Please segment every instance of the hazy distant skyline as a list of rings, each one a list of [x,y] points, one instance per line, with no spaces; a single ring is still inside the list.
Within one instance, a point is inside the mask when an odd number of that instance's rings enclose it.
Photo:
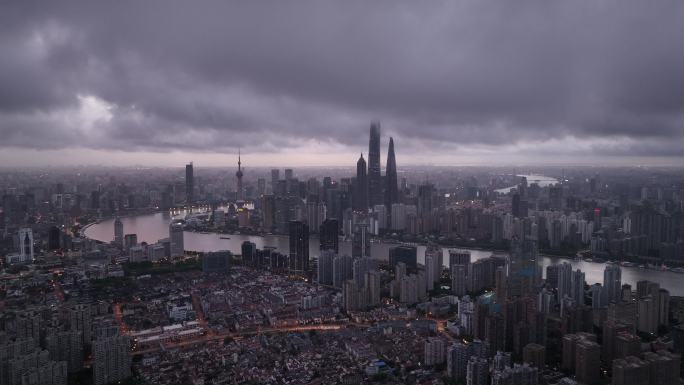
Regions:
[[[382,121],[382,163],[384,167],[389,136],[394,135],[398,164],[527,164],[684,165],[684,52],[678,46],[684,31],[684,1],[668,1],[445,1],[429,2],[364,1],[230,2],[209,1],[197,2],[155,1],[142,2],[15,2],[0,4],[0,163],[4,166],[69,164],[177,166],[193,160],[198,166],[231,166],[240,146],[246,167],[353,165],[360,152],[367,153],[370,120]]]

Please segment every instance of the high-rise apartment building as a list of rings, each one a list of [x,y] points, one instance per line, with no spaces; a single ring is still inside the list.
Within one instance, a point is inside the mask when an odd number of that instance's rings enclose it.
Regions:
[[[130,341],[127,336],[117,336],[100,339],[93,342],[92,354],[93,356],[93,383],[96,385],[102,385],[119,382],[131,376],[131,366]]]

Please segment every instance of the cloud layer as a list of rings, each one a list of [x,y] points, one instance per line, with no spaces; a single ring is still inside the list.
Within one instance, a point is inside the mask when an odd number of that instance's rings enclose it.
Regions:
[[[0,6],[0,146],[44,150],[82,148],[91,150],[216,152],[229,151],[239,146],[253,152],[285,151],[309,146],[355,148],[366,145],[368,121],[381,118],[385,132],[395,135],[406,154],[432,151],[519,152],[545,147],[550,156],[559,152],[570,155],[681,157],[684,146],[684,51],[679,46],[684,33],[684,1],[445,1],[430,2],[362,1],[236,2],[214,1],[190,2],[161,1],[131,2],[10,2]]]

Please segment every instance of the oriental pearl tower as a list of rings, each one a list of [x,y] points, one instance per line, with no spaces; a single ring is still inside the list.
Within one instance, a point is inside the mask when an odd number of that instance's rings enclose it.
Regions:
[[[243,186],[242,182],[243,172],[241,168],[241,162],[240,151],[239,149],[238,160],[238,169],[236,173],[237,183],[237,201],[244,201],[244,193]]]

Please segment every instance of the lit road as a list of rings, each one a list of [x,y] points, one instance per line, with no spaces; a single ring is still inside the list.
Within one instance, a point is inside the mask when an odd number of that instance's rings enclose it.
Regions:
[[[356,324],[334,324],[312,325],[297,326],[274,328],[268,328],[239,332],[232,332],[213,334],[213,333],[178,342],[168,342],[163,344],[163,346],[158,346],[141,350],[136,350],[131,353],[134,355],[141,355],[156,352],[162,349],[171,349],[178,348],[225,339],[226,337],[237,338],[262,334],[276,333],[299,332],[315,330],[322,331],[339,330],[347,326],[366,327],[370,325]]]

